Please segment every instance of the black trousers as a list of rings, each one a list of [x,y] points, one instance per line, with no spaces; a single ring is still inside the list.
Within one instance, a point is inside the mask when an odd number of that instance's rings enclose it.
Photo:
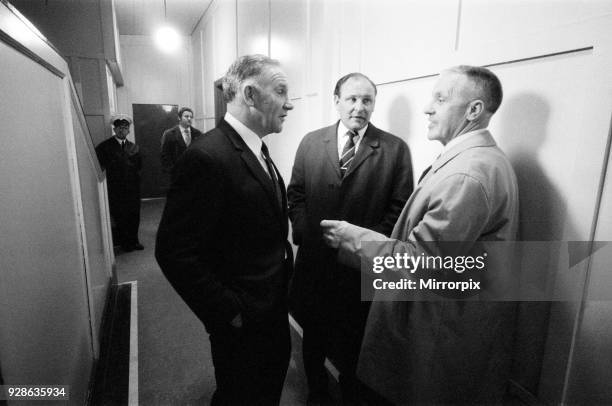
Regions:
[[[370,304],[369,302],[361,302],[357,299],[343,301],[343,297],[339,296],[329,301],[328,314],[319,313],[318,317],[305,317],[301,320],[303,329],[303,339],[302,344],[304,367],[308,383],[309,395],[312,400],[325,399],[328,394],[328,378],[324,362],[326,357],[330,359],[339,371],[339,383],[344,404],[357,404],[360,398],[360,384],[355,375],[359,356],[365,323]]]
[[[113,237],[114,243],[123,246],[131,246],[139,242],[138,236],[138,232],[140,220],[140,209],[141,203],[139,193],[135,193],[119,196],[115,193],[109,194],[109,208],[110,214],[114,221],[115,225],[113,232]]]
[[[211,349],[217,387],[211,402],[211,406],[228,405],[278,405],[283,387],[290,357],[291,344],[287,314],[285,313],[269,321],[253,323],[246,322],[242,328],[234,328],[229,325],[219,328],[215,328],[210,335]]]

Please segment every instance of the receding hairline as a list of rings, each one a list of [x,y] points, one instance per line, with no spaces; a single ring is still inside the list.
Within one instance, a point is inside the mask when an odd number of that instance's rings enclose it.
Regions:
[[[483,67],[466,65],[457,65],[441,71],[440,76],[444,74],[454,75],[463,77],[465,81],[462,89],[471,92],[471,96],[479,99],[484,102],[485,108],[489,113],[494,114],[498,109],[503,99],[503,87],[497,75],[487,68]],[[454,88],[455,91],[460,89]],[[472,86],[467,85],[468,83]]]
[[[347,74],[342,77],[336,82],[336,86],[334,88],[334,93],[333,91],[334,96],[340,97],[342,89],[347,82],[352,79],[360,79],[364,80],[370,84],[374,91],[374,96],[378,95],[377,94],[377,88],[375,83],[366,75],[360,72],[354,72]]]
[[[244,55],[238,58],[231,64],[222,81],[222,87],[225,101],[229,102],[233,100],[242,85],[251,81],[259,82],[264,73],[273,69],[277,69],[284,74],[280,61],[261,54],[255,54],[251,55]]]

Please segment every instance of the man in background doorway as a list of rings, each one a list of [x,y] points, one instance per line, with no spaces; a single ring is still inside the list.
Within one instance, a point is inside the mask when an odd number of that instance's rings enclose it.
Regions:
[[[183,107],[178,112],[179,123],[175,126],[165,131],[162,136],[161,141],[161,157],[162,171],[167,181],[167,186],[169,184],[174,166],[179,158],[190,144],[203,134],[191,125],[193,118],[193,111],[188,107]]]
[[[361,301],[359,272],[343,270],[344,266],[337,263],[335,251],[325,246],[319,224],[324,218],[339,218],[373,229],[388,236],[413,188],[412,164],[409,149],[403,140],[374,126],[370,121],[375,105],[377,90],[375,84],[366,76],[360,73],[351,73],[339,79],[334,90],[334,102],[340,118],[336,123],[306,135],[298,148],[288,191],[290,216],[293,227],[293,242],[299,246],[290,294],[292,311],[303,327],[303,355],[309,390],[309,400],[314,403],[329,403],[328,380],[324,365],[325,357],[330,357],[340,372],[340,383],[344,402],[354,403],[359,393],[355,371],[369,304]]]
[[[96,154],[101,165],[106,171],[109,201],[110,214],[114,224],[113,231],[113,237],[114,243],[120,245],[123,250],[127,252],[144,249],[138,238],[138,231],[140,219],[140,172],[142,164],[139,147],[127,139],[133,120],[128,114],[116,114],[111,117],[114,135],[101,143],[96,148]]]
[[[223,90],[228,112],[215,128],[196,140],[177,163],[158,232],[155,255],[162,271],[174,288],[205,326],[209,334],[216,386],[211,405],[275,405],[279,403],[290,356],[290,339],[287,312],[287,284],[292,265],[292,251],[287,239],[288,225],[286,192],[283,181],[262,138],[269,134],[280,132],[289,110],[294,109],[288,98],[287,77],[278,61],[262,55],[247,55],[239,58],[231,65],[223,80]]]

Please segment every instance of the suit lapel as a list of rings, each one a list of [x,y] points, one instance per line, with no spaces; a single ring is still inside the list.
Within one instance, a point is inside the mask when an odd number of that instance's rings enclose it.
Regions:
[[[337,140],[337,129],[339,122],[327,128],[323,138],[324,148],[326,152],[327,158],[329,163],[335,172],[338,179],[341,179],[340,167],[339,162]]]
[[[356,154],[351,164],[344,177],[347,178],[352,173],[366,160],[370,157],[379,146],[379,139],[378,130],[370,123],[362,139]]]
[[[180,146],[184,149],[188,148],[187,147],[183,138],[181,130],[179,125],[177,125],[174,130],[176,139]]]
[[[234,145],[234,146],[239,153],[241,158],[253,176],[260,184],[268,196],[271,203],[276,210],[279,211],[278,204],[274,195],[273,187],[271,179],[261,165],[257,158],[246,144],[242,138],[225,120],[221,120],[218,126],[226,135]]]

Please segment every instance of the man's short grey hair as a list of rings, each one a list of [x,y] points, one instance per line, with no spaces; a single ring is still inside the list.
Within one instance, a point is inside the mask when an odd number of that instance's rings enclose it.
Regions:
[[[255,54],[253,55],[245,55],[238,58],[229,68],[222,80],[222,88],[225,102],[228,103],[234,99],[244,81],[250,78],[258,77],[263,72],[265,68],[272,66],[278,67],[280,65],[279,61],[260,54]]]
[[[481,97],[485,105],[485,108],[489,113],[494,114],[501,104],[503,97],[503,92],[501,83],[498,77],[490,70],[483,67],[464,65],[460,65],[448,69],[448,71],[465,75],[475,86]]]

